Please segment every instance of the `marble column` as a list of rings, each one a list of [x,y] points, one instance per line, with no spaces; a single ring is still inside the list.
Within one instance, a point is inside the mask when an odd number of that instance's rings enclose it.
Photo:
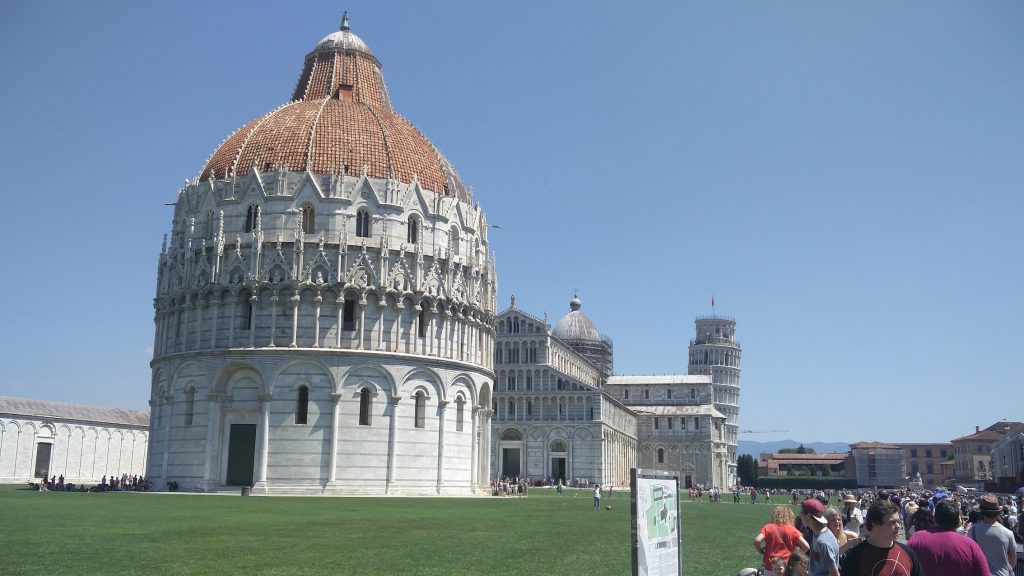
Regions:
[[[265,494],[268,492],[267,477],[269,446],[269,419],[272,397],[272,393],[266,393],[261,396],[261,410],[257,448],[258,456],[258,464],[256,478],[253,488],[253,493],[258,493]]]
[[[328,479],[325,487],[325,491],[338,492],[338,487],[336,481],[336,474],[338,463],[338,451],[339,409],[339,405],[343,395],[340,393],[332,393],[331,444],[331,448]]]
[[[218,456],[221,451],[221,439],[222,403],[226,397],[221,394],[210,393],[208,397],[208,409],[206,439],[205,445],[206,451],[204,462],[203,478],[199,487],[201,491],[209,491],[220,483],[220,472],[218,464],[219,460]]]
[[[439,415],[438,428],[437,468],[437,484],[436,491],[440,495],[444,486],[444,458],[446,439],[446,411],[449,401],[445,400],[438,400],[438,411]]]
[[[290,304],[292,309],[291,336],[291,340],[289,344],[290,348],[297,348],[298,317],[300,301],[300,297],[297,290],[290,299]]]
[[[319,292],[314,299],[314,337],[313,348],[320,348],[320,312],[323,299]]]
[[[397,443],[397,430],[398,408],[402,396],[396,396],[391,399],[391,417],[389,423],[389,437],[387,469],[385,492],[390,493],[393,486],[396,482],[395,474],[397,463],[397,455],[396,451]]]
[[[250,307],[249,330],[249,347],[254,349],[255,345],[256,321],[256,316],[258,300],[255,289],[249,299]],[[271,334],[271,344],[273,341],[273,334]]]
[[[479,457],[478,453],[479,447],[479,435],[478,422],[479,420],[478,413],[481,409],[477,406],[473,406],[471,412],[471,442],[470,451],[471,455],[470,470],[471,475],[470,482],[471,492],[475,494],[477,492],[479,473],[478,467]]]

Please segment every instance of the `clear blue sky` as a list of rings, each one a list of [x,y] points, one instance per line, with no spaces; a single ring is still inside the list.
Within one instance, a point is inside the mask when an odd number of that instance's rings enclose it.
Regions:
[[[854,441],[946,441],[1002,419],[1024,420],[1020,397],[1024,364],[1021,248],[1024,168],[1024,3],[1015,1],[815,2],[373,2],[12,2],[0,20],[2,224],[2,395],[144,409],[148,400],[157,255],[178,188],[231,131],[288,100],[308,50],[337,28],[342,8],[382,62],[393,103],[453,161],[493,222],[502,309],[514,292],[521,308],[558,320],[577,288],[588,316],[615,341],[615,369],[622,374],[684,373],[694,317],[712,310],[736,318],[743,351],[741,427],[789,431],[746,435],[749,440]]]

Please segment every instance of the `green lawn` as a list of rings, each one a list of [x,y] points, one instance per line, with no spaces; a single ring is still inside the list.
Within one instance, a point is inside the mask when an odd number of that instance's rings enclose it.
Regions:
[[[0,486],[0,573],[12,575],[55,575],[184,574],[479,575],[624,575],[630,573],[630,515],[628,494],[620,493],[603,501],[614,509],[594,512],[589,492],[568,492],[559,499],[551,490],[532,490],[529,498],[341,498],[245,497],[178,494],[94,493],[36,493],[17,486]],[[684,492],[681,512],[685,576],[730,576],[744,567],[757,565],[759,558],[750,543],[757,530],[770,518],[770,506],[760,505],[723,503],[689,503]]]

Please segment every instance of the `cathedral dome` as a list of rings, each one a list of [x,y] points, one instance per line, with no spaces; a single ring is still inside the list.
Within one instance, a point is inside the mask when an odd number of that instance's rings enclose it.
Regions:
[[[415,179],[421,186],[438,194],[471,201],[464,185],[451,163],[420,131],[393,110],[378,60],[365,42],[349,30],[346,16],[340,30],[322,39],[307,56],[291,102],[253,120],[228,137],[209,158],[199,178],[225,178],[244,175],[252,171],[265,172],[279,170],[372,177],[410,183]]]
[[[602,342],[604,339],[591,320],[585,315],[581,311],[582,304],[578,298],[574,297],[570,302],[570,307],[571,311],[558,321],[552,332],[553,335],[564,341],[577,341],[584,340],[596,342]]]

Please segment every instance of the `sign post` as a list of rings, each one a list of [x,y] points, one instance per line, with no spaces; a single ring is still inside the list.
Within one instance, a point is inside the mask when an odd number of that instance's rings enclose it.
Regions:
[[[633,468],[631,473],[632,545],[632,576],[683,576],[683,568],[680,532],[678,487],[679,483],[679,473]]]

